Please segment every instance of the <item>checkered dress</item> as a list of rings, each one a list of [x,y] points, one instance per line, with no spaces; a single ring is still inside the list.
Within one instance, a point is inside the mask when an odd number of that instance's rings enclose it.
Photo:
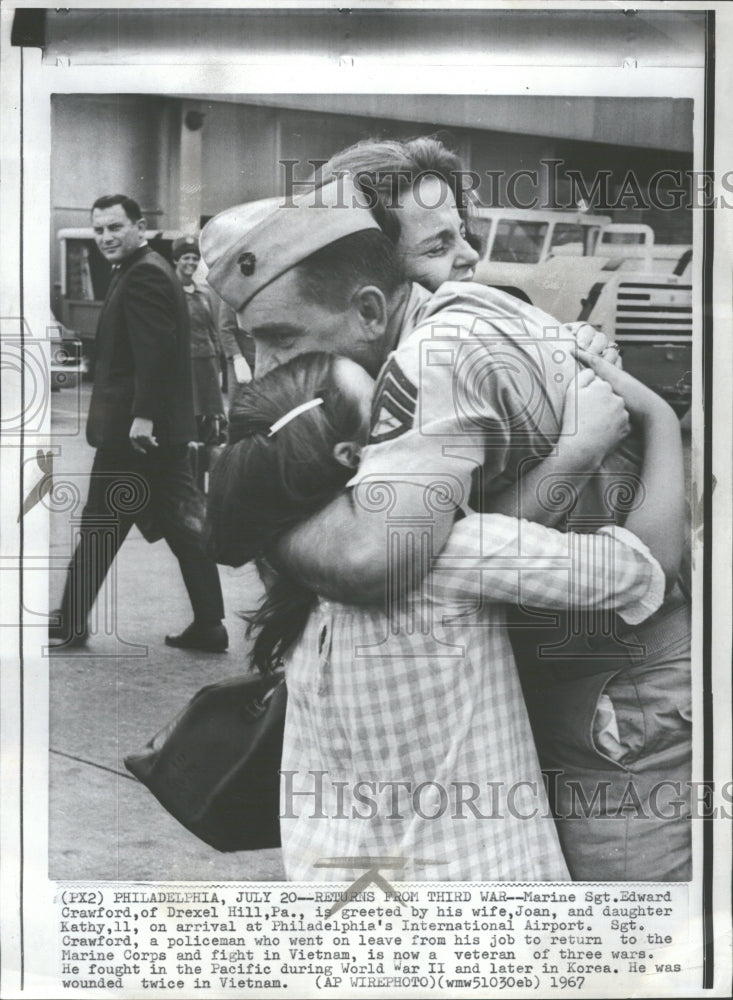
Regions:
[[[285,667],[289,692],[281,783],[281,833],[287,877],[301,882],[319,879],[351,880],[364,871],[365,859],[400,858],[405,868],[389,879],[484,881],[561,881],[569,878],[550,813],[506,626],[505,602],[549,609],[576,607],[596,609],[601,616],[612,606],[630,624],[643,620],[661,604],[664,588],[662,570],[642,543],[624,528],[603,528],[598,534],[566,534],[505,516],[473,514],[459,521],[427,580],[392,612],[320,602]]]

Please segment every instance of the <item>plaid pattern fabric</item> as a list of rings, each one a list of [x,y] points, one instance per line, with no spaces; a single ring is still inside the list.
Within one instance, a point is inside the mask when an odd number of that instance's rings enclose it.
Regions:
[[[505,602],[525,602],[538,608],[616,608],[628,622],[639,622],[661,604],[664,588],[663,572],[639,540],[622,528],[609,528],[590,535],[565,534],[501,515],[471,515],[458,522],[423,587],[410,595],[396,613],[320,602],[286,664],[288,700],[281,787],[281,832],[286,873],[293,881],[350,880],[364,870],[365,859],[402,858],[405,868],[389,879],[485,881],[561,881],[569,878],[545,795],[541,774],[506,627]],[[315,867],[323,859],[331,859],[331,867]]]
[[[601,634],[608,626],[611,610],[629,624],[639,624],[659,608],[664,598],[665,582],[663,571],[644,543],[633,533],[617,526],[602,527],[597,534],[562,532],[536,523],[496,514],[484,515],[472,514],[455,524],[448,542],[433,564],[429,585],[434,601],[446,605],[464,603],[480,611],[487,601],[501,601],[531,608],[595,611],[597,620],[587,614],[583,615],[584,627]]]

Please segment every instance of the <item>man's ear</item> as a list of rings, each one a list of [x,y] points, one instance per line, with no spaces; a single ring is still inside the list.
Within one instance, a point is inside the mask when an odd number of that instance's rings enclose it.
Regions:
[[[144,218],[140,218],[137,222],[137,227],[143,235],[147,230],[147,223]]]
[[[351,441],[335,443],[333,450],[333,456],[338,463],[347,468],[354,469],[358,467],[362,450],[362,446],[359,443]]]
[[[385,332],[388,322],[388,307],[384,293],[377,286],[365,286],[356,290],[352,295],[351,304],[357,311],[364,329],[369,331],[375,337],[379,337]]]

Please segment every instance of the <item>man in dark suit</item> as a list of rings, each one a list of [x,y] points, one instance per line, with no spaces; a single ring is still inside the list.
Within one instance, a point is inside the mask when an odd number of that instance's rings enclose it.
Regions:
[[[188,312],[181,287],[171,267],[145,241],[146,224],[136,201],[121,194],[98,198],[91,210],[96,244],[113,269],[110,286],[99,317],[96,339],[96,371],[87,424],[87,442],[97,449],[76,550],[70,564],[62,604],[48,633],[51,639],[61,640],[64,649],[87,642],[89,613],[116,553],[135,522],[150,542],[163,536],[178,560],[194,613],[194,620],[180,635],[166,636],[167,645],[223,652],[228,644],[218,571],[205,546],[205,502],[194,483],[188,460],[188,442],[196,439],[192,391]]]

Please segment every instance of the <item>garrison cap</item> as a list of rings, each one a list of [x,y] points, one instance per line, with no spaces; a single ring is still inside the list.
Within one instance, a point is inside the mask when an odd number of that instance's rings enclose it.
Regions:
[[[216,216],[205,225],[201,235],[201,246],[204,259],[209,268],[207,280],[223,300],[239,312],[263,288],[318,250],[348,235],[364,230],[380,228],[372,214],[364,205],[364,194],[354,187],[350,174],[341,177],[297,198],[273,198],[234,207]]]
[[[189,235],[179,237],[173,242],[171,252],[172,258],[175,262],[182,256],[186,254],[191,253],[201,256],[198,239],[194,236]]]

